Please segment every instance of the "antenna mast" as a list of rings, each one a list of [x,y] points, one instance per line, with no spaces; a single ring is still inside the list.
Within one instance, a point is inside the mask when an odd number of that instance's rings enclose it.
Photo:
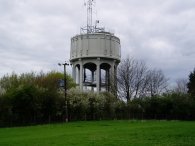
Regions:
[[[94,1],[95,0],[88,0],[87,5],[87,33],[91,33],[93,29],[92,26],[93,28],[92,24],[93,18],[93,13],[92,15],[93,11],[93,7],[92,9]]]
[[[96,20],[95,25],[93,25],[93,7],[95,3],[95,0],[88,0],[88,1],[84,3],[87,8],[87,26],[86,26],[82,28],[81,27],[81,32],[84,32],[91,33],[104,31],[104,28],[101,28],[97,27],[97,25],[99,22],[99,20]]]

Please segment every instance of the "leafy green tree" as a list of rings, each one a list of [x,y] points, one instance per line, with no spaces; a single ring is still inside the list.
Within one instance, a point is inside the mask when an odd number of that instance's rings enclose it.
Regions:
[[[189,77],[189,81],[187,85],[188,89],[188,93],[192,95],[193,96],[195,96],[195,68],[194,71],[190,73]]]
[[[131,118],[134,119],[143,119],[143,115],[144,111],[143,106],[143,100],[140,98],[134,98],[134,99],[128,102],[127,104],[128,114],[128,118],[131,119]]]
[[[103,118],[106,119],[113,119],[115,116],[115,109],[116,101],[117,103],[118,99],[116,99],[115,95],[112,94],[108,92],[104,92],[102,93],[98,96],[102,96],[103,100]]]
[[[115,112],[115,118],[118,119],[124,119],[128,116],[126,116],[127,111],[126,104],[123,100],[117,100],[114,105],[116,106],[114,108]]]
[[[0,127],[7,126],[11,126],[12,124],[12,114],[13,116],[12,111],[12,104],[10,103],[10,99],[8,98],[4,95],[0,95]]]
[[[36,117],[37,108],[38,100],[37,93],[39,89],[36,87],[32,85],[22,85],[17,88],[14,89],[8,94],[11,100],[13,117],[13,121],[20,125],[31,123],[33,123]]]
[[[8,74],[2,77],[0,81],[0,84],[1,90],[5,90],[6,91],[12,88],[15,88],[19,86],[19,82],[18,75],[14,73],[10,74],[12,75],[8,75]]]
[[[22,125],[35,123],[56,121],[56,119],[63,119],[62,117],[64,110],[64,93],[63,95],[64,90],[59,87],[59,80],[64,80],[64,74],[58,72],[53,71],[46,73],[41,72],[39,73],[26,73],[19,75],[13,73],[10,75],[6,75],[0,79],[0,125],[11,125],[11,123],[18,125]],[[69,89],[76,86],[72,78],[68,75],[66,76],[68,88]]]

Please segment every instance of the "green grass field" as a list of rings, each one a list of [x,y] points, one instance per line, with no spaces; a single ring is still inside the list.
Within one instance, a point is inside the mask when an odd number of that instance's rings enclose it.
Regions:
[[[191,146],[195,145],[195,122],[168,121],[99,121],[95,122],[73,122],[65,124],[57,124],[34,126],[27,127],[9,128],[0,128],[0,146],[51,146],[49,145],[56,146],[127,146],[131,145],[136,146]]]

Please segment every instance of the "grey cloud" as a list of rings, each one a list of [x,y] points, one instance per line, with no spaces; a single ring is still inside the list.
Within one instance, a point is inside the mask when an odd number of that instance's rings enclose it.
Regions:
[[[190,71],[195,67],[195,40],[195,0],[190,0],[186,1],[180,0],[149,0],[145,1],[141,0],[125,0],[121,1],[115,0],[98,0],[96,3],[95,19],[100,19],[101,26],[105,26],[108,30],[115,32],[116,35],[120,37],[122,48],[122,56],[126,57],[127,54],[139,59],[145,60],[148,65],[155,68],[159,68],[163,70],[169,78],[173,80],[177,78],[186,77]],[[70,45],[70,38],[78,33],[81,26],[85,25],[86,21],[86,10],[83,4],[83,0],[68,1],[58,0],[14,0],[10,1],[4,0],[0,0],[0,62],[2,62],[0,66],[0,76],[13,71],[20,73],[32,70],[43,70],[58,69],[57,63],[69,59]]]

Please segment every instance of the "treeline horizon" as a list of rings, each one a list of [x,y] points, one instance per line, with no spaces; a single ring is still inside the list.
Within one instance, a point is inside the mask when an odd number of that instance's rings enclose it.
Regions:
[[[117,119],[115,120],[132,119],[146,119],[150,120],[154,119],[161,120],[195,120],[195,70],[189,74],[189,80],[177,80],[177,86],[172,90],[164,90],[167,86],[167,80],[162,71],[158,70],[148,70],[144,63],[133,59],[127,59],[122,61],[121,65],[119,67],[118,74],[121,78],[117,77],[118,87],[111,88],[117,91],[117,95],[105,92],[98,94],[90,92],[82,92],[76,89],[76,85],[71,77],[67,74],[67,86],[68,90],[67,94],[68,104],[68,117],[69,121],[88,120],[110,120]],[[26,73],[19,75],[16,74],[6,75],[0,79],[0,127],[20,126],[41,124],[59,122],[65,122],[65,109],[64,88],[59,86],[59,80],[64,79],[64,74],[56,71],[52,71],[47,73],[39,72],[41,73]]]

